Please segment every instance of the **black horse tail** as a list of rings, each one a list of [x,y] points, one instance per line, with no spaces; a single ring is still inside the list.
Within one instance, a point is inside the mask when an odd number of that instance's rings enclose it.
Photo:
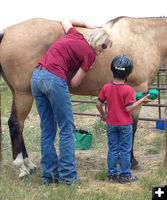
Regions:
[[[4,36],[4,32],[0,32],[0,42],[1,42]]]
[[[1,109],[0,109],[0,165],[2,164],[2,125],[1,125]],[[4,33],[3,32],[0,33],[0,44],[4,36]],[[2,75],[2,67],[1,67],[1,63],[0,63],[0,75]],[[1,166],[0,166],[1,167]]]
[[[4,36],[4,32],[2,31],[0,31],[0,44]],[[0,63],[0,76],[2,73],[1,60]]]
[[[0,46],[1,44],[2,40],[4,36],[4,31],[2,31],[4,30],[0,31]],[[2,76],[3,70],[2,72],[1,60],[0,61],[0,76]]]

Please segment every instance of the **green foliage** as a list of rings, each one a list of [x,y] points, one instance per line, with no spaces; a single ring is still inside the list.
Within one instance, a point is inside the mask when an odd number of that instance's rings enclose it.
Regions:
[[[97,134],[101,134],[99,135],[103,134],[106,134],[106,123],[102,121],[99,119],[97,119],[93,125],[93,129],[96,133]]]
[[[92,126],[92,131],[94,134],[93,147],[97,149],[102,148],[107,148],[107,138],[106,127],[106,123],[100,120],[101,119],[96,119],[95,123]]]

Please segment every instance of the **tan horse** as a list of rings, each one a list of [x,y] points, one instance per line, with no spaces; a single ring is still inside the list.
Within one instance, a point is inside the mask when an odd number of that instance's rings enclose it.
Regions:
[[[13,97],[13,104],[10,118],[8,122],[10,131],[12,146],[14,165],[20,169],[20,177],[27,175],[37,167],[30,161],[24,144],[23,135],[24,122],[31,109],[33,101],[33,98],[31,94],[30,81],[33,71],[38,61],[51,45],[58,39],[64,35],[64,32],[60,22],[51,20],[36,18],[38,19],[31,19],[15,25],[6,28],[1,35],[0,52],[0,70],[3,77],[6,81],[11,90]],[[109,33],[113,41],[113,46],[104,53],[96,58],[93,68],[88,73],[86,78],[78,88],[74,89],[70,89],[72,93],[82,95],[93,95],[97,96],[100,90],[104,84],[112,80],[112,74],[110,70],[110,63],[114,57],[120,54],[126,54],[133,60],[134,66],[133,72],[128,79],[128,84],[134,88],[135,93],[143,91],[147,91],[149,87],[153,82],[160,67],[167,63],[167,18],[135,18],[121,17],[110,21],[103,26]],[[140,109],[133,111],[134,127],[134,134],[135,132]],[[90,30],[82,28],[77,28],[86,36]],[[136,166],[137,162],[134,158],[132,148],[132,167]],[[69,74],[69,79],[73,75]]]

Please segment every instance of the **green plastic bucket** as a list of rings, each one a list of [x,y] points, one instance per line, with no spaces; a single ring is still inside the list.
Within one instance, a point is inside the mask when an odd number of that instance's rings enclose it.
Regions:
[[[91,131],[80,130],[82,129],[77,129],[74,134],[75,134],[75,149],[86,150],[90,149],[92,144],[93,136],[90,132]]]

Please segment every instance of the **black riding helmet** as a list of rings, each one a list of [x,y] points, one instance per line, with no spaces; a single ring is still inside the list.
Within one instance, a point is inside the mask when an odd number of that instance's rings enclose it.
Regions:
[[[133,68],[133,63],[131,59],[126,55],[122,54],[124,55],[120,55],[114,58],[111,64],[111,71],[112,71],[115,78],[125,78],[132,72]]]

